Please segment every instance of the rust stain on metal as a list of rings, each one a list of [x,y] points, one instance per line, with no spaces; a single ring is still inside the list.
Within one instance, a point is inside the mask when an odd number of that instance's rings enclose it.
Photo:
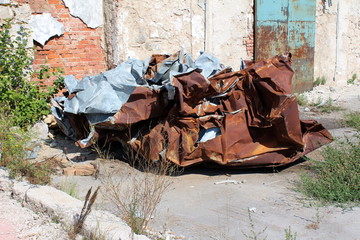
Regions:
[[[131,94],[129,99],[113,117],[111,121],[107,121],[94,125],[93,140],[121,141],[123,145],[142,154],[145,159],[152,161],[170,161],[180,166],[188,166],[200,163],[213,163],[219,166],[227,166],[237,168],[242,168],[272,166],[281,166],[294,161],[317,148],[332,141],[332,137],[328,131],[315,121],[308,120],[304,121],[299,119],[296,97],[291,94],[291,80],[294,73],[291,67],[291,53],[256,62],[251,64],[245,69],[235,72],[230,69],[225,69],[207,79],[197,70],[174,76],[171,80],[171,84],[175,89],[175,95],[173,99],[168,99],[167,91],[162,88],[157,90],[142,86],[137,86]],[[85,132],[90,132],[89,126],[82,115],[67,114],[78,140],[85,138]],[[146,73],[148,79],[156,75],[158,65],[169,57],[168,55],[154,55]],[[83,147],[90,146],[91,142],[85,145],[78,144]]]

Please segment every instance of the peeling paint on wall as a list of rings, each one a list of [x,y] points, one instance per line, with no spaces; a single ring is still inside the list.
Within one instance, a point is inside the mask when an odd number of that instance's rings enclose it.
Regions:
[[[64,32],[64,25],[52,17],[50,13],[43,13],[45,14],[36,15],[32,15],[29,23],[32,29],[32,31],[33,39],[39,43],[44,46],[47,40],[54,36],[60,36],[65,33]]]
[[[120,63],[120,59],[124,60],[129,57],[142,59],[154,53],[169,53],[177,51],[179,49],[184,49],[196,58],[200,51],[206,51],[224,58],[224,64],[236,67],[240,66],[241,58],[246,59],[252,59],[253,55],[251,49],[254,47],[251,44],[253,32],[253,0],[244,0],[237,4],[230,0],[178,0],[174,1],[154,0],[127,0],[117,1],[105,0],[105,32],[107,44],[111,49],[112,59],[115,65]],[[247,44],[242,44],[245,39]]]
[[[64,0],[62,1],[66,4],[64,5],[69,8],[70,13],[72,16],[80,18],[88,27],[92,28],[96,28],[102,25],[103,25],[103,1],[101,0]]]
[[[204,23],[203,25],[204,10],[198,5],[198,1],[183,1],[141,0],[129,0],[117,1],[105,0],[105,16],[106,22],[105,27],[105,31],[107,46],[111,48],[111,54],[112,64],[119,64],[120,60],[124,60],[130,57],[143,59],[154,53],[165,53],[174,52],[182,48],[191,53],[195,57],[203,50],[204,32]]]

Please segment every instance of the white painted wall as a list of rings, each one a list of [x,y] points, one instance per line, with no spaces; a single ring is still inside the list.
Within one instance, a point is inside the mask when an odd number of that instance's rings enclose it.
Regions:
[[[155,53],[173,53],[183,48],[195,58],[199,55],[199,52],[205,50],[213,54],[221,60],[224,64],[232,66],[237,69],[239,67],[241,58],[248,59],[252,59],[252,54],[247,54],[244,39],[253,34],[253,17],[252,0],[246,0],[237,2],[229,0],[177,0],[173,1],[167,0],[123,0],[117,2],[115,9],[116,15],[114,19],[111,32],[106,33],[107,36],[116,35],[111,42],[114,54],[120,57],[114,57],[116,63],[129,57],[144,59]],[[109,14],[107,8],[105,8],[105,15]],[[113,15],[115,10],[111,10]]]
[[[242,59],[252,60],[253,56],[247,52],[244,43],[250,36],[253,36],[253,27],[254,21],[253,4],[252,0],[237,1],[229,0],[207,0],[206,29],[206,36],[205,41],[206,43],[205,50],[220,58],[225,65],[229,65],[238,71]]]
[[[327,85],[345,85],[348,79],[352,77],[353,74],[357,74],[358,78],[360,78],[360,2],[357,0],[333,0],[333,5],[327,8],[325,14],[323,11],[323,5],[321,1],[317,1],[316,22],[316,35],[314,67],[314,78],[324,76],[327,81]]]

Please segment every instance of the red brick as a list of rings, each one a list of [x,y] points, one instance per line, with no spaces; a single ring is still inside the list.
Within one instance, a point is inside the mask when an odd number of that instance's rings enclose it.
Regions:
[[[62,9],[66,7],[63,5],[55,5],[56,9]]]
[[[61,62],[61,59],[60,58],[56,58],[54,59],[50,59],[49,58],[48,63],[57,63]]]
[[[73,58],[74,56],[74,54],[69,53],[67,54],[62,54],[61,57],[64,58]]]
[[[59,58],[59,55],[55,54],[50,54],[46,57],[48,57],[48,59],[54,59]]]
[[[60,0],[48,0],[48,3],[51,4],[62,4],[62,1]]]

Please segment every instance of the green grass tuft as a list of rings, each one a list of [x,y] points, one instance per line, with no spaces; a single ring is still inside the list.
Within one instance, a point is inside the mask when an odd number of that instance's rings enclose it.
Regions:
[[[24,177],[31,183],[36,184],[46,184],[50,182],[50,174],[51,172],[47,162],[43,162],[33,163],[26,159],[26,153],[29,149],[29,143],[30,139],[29,134],[22,129],[18,127],[13,127],[11,120],[12,119],[10,115],[6,115],[0,108],[0,166],[6,167],[9,171],[9,175],[11,178]]]
[[[326,83],[326,79],[323,75],[322,77],[317,77],[315,81],[314,82],[314,86],[324,85]]]
[[[354,84],[357,79],[357,75],[355,72],[352,76],[352,78],[348,79],[347,82],[349,84]]]
[[[308,196],[319,200],[326,203],[338,203],[342,204],[351,202],[358,204],[360,201],[360,135],[356,135],[356,140],[352,142],[348,138],[345,142],[341,142],[336,146],[328,146],[322,151],[323,161],[313,160],[310,166],[312,172],[309,174],[302,175],[301,179],[298,185],[298,189]]]
[[[360,131],[360,112],[352,112],[345,115],[345,122],[346,126],[355,128],[356,129],[358,130],[356,131]]]

